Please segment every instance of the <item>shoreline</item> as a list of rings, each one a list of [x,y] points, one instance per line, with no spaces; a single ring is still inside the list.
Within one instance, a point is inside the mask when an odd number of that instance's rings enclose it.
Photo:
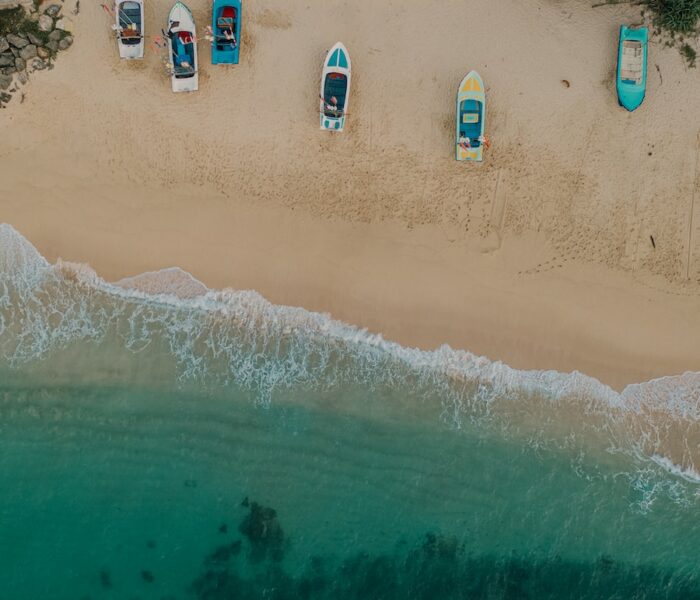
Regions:
[[[228,214],[199,215],[196,222],[184,223],[174,214],[171,222],[161,214],[157,245],[153,245],[145,224],[155,222],[155,215],[142,221],[120,215],[117,206],[100,208],[101,220],[83,231],[78,216],[59,232],[51,231],[50,222],[59,216],[45,211],[46,222],[16,220],[13,224],[52,264],[57,259],[88,264],[104,279],[112,281],[170,267],[180,267],[211,289],[252,289],[274,304],[301,307],[368,330],[403,345],[431,350],[443,344],[505,363],[519,370],[581,371],[620,391],[627,385],[698,370],[700,343],[689,324],[698,319],[698,298],[657,290],[626,275],[594,265],[577,265],[533,275],[517,275],[518,257],[524,247],[531,251],[539,245],[542,256],[547,256],[547,248],[535,240],[511,240],[497,253],[476,253],[447,238],[444,231],[428,227],[408,233],[401,224],[375,226],[318,220],[286,210],[263,209],[238,203]],[[109,235],[115,224],[130,230],[130,235]],[[265,256],[264,248],[275,248],[275,254]]]
[[[53,70],[37,74],[25,88],[27,98],[1,112],[0,221],[10,223],[50,261],[59,259],[89,264],[108,281],[177,265],[211,288],[255,289],[271,302],[322,312],[405,345],[431,349],[445,343],[518,369],[578,370],[616,388],[700,368],[700,196],[700,131],[687,126],[700,111],[697,80],[678,52],[653,39],[647,99],[634,114],[616,107],[613,76],[618,23],[638,19],[639,12],[623,5],[594,10],[575,1],[506,0],[497,8],[488,0],[465,4],[450,0],[438,11],[420,4],[409,11],[367,0],[338,18],[343,2],[312,2],[314,10],[276,0],[248,0],[240,63],[234,70],[210,66],[208,48],[201,48],[201,91],[188,95],[172,94],[159,56],[149,47],[143,62],[121,63],[100,4],[87,4],[75,21],[75,41]],[[483,165],[456,164],[452,156],[454,96],[459,79],[472,68],[483,75],[488,93],[487,125],[493,148]],[[343,39],[353,60],[352,116],[341,135],[318,132],[316,109],[322,56],[337,39]],[[146,31],[158,31],[167,12],[166,0],[153,0],[146,11]],[[190,2],[199,27],[207,21],[208,2]],[[484,23],[467,37],[461,35],[467,19]],[[387,106],[386,89],[403,90]],[[501,31],[503,40],[495,43],[489,31]],[[430,21],[430,35],[415,34]]]

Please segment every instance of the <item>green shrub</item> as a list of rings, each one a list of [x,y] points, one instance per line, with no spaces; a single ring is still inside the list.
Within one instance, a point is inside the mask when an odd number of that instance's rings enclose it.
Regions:
[[[13,9],[7,9],[0,11],[0,35],[6,35],[10,33],[15,33],[20,30],[23,23],[26,17],[26,13],[22,7],[18,7]]]
[[[695,32],[700,18],[700,0],[647,0],[647,4],[651,10],[655,13],[655,22],[661,27],[673,33],[682,33],[691,34]]]
[[[696,62],[697,54],[696,50],[686,43],[681,46],[681,52],[690,67],[695,67]]]

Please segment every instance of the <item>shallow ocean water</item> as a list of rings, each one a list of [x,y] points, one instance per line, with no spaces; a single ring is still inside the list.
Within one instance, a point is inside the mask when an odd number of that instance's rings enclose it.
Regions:
[[[147,294],[107,284],[83,266],[50,265],[13,229],[0,225],[0,595],[1,599],[458,598],[700,598],[700,478],[697,474],[700,379],[694,374],[632,386],[620,394],[585,376],[517,371],[447,347],[429,354],[400,347],[322,316],[269,304],[253,293],[213,292],[183,300],[167,289]]]

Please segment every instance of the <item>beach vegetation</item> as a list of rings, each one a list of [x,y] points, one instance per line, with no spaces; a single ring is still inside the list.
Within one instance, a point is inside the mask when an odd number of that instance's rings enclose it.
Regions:
[[[23,8],[20,6],[12,9],[7,9],[0,11],[0,35],[6,35],[11,33],[15,33],[20,30],[26,19],[26,14]]]
[[[696,33],[700,16],[700,0],[646,0],[646,3],[654,14],[654,21],[656,25],[672,34],[691,34]]]
[[[681,47],[681,52],[690,67],[696,67],[697,52],[694,48],[687,43],[684,43]]]

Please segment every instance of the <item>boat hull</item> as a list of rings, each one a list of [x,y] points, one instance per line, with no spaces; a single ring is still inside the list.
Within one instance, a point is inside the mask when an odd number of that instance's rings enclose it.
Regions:
[[[616,76],[616,88],[619,104],[629,111],[633,111],[641,105],[645,97],[647,78],[648,48],[648,31],[647,27],[633,28],[622,26],[620,30],[620,35],[618,49],[618,60]],[[637,44],[639,51],[639,56],[635,56]]]
[[[329,51],[326,56],[322,72],[319,102],[320,118],[320,129],[330,131],[343,131],[346,122],[351,82],[351,63],[348,51],[342,43],[338,41]],[[338,112],[328,111],[326,107],[332,95],[338,99],[338,104],[342,111]]]
[[[117,44],[120,58],[129,60],[138,59],[142,59],[144,55],[144,7],[143,0],[120,0],[115,3],[114,12],[116,21],[115,28],[117,35]]]
[[[169,58],[171,62],[171,83],[173,93],[198,91],[198,59],[196,39],[196,30],[193,16],[188,7],[181,2],[176,2],[169,13],[168,22],[168,44]],[[174,59],[174,46],[183,41],[190,38],[190,43],[185,43],[181,46],[189,52],[188,57],[191,61],[189,68],[185,69],[179,68]],[[177,41],[179,36],[180,42]]]
[[[483,144],[479,141],[479,137],[483,136],[485,128],[486,100],[484,84],[479,74],[475,71],[471,71],[462,80],[458,89],[456,105],[456,119],[455,158],[459,161],[474,161],[479,162],[483,160]],[[459,141],[465,138],[469,138],[471,147]]]
[[[211,48],[211,60],[212,64],[238,64],[241,40],[242,20],[242,6],[241,0],[215,0],[212,9],[212,29],[214,37]],[[229,19],[231,11],[234,11],[235,17],[233,20],[233,34],[235,38],[235,45],[221,35],[222,31],[220,25],[221,19]]]

